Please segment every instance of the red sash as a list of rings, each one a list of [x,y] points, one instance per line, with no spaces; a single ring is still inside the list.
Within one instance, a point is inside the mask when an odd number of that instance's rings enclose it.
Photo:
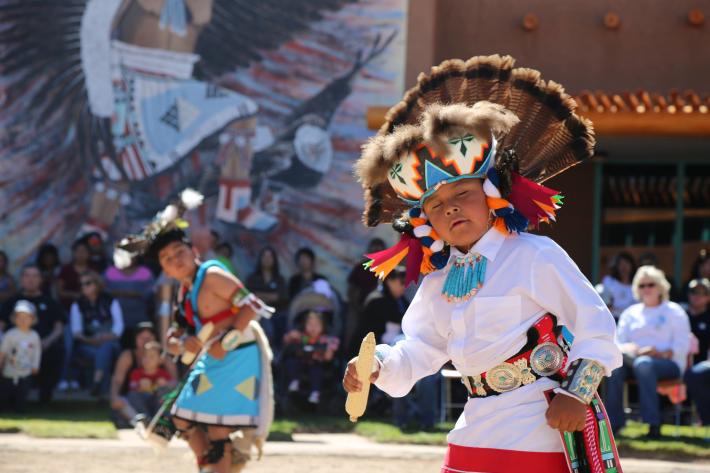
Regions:
[[[468,447],[449,444],[444,465],[440,473],[565,473],[569,472],[565,456],[562,452],[531,452],[511,450]]]

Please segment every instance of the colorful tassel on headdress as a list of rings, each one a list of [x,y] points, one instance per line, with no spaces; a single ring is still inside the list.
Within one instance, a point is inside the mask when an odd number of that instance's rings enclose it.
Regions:
[[[529,222],[525,215],[519,211],[517,207],[509,201],[501,197],[499,189],[499,177],[495,169],[491,168],[487,174],[487,178],[484,182],[483,187],[486,198],[487,205],[496,217],[493,226],[500,231],[505,234],[516,232],[519,233],[527,229]]]
[[[418,281],[420,274],[428,274],[445,266],[449,256],[448,248],[432,227],[423,211],[418,206],[409,210],[407,217],[412,229],[413,236],[406,233],[403,234],[399,242],[394,246],[380,252],[366,255],[370,260],[364,264],[365,268],[375,273],[382,280],[407,256],[405,285]]]
[[[395,246],[379,252],[365,255],[371,259],[363,265],[364,267],[375,273],[379,279],[385,279],[389,273],[397,267],[405,257],[409,256],[407,263],[405,285],[417,281],[420,273],[420,267],[422,263],[422,247],[420,242],[415,238],[407,234],[403,234],[400,240]]]
[[[528,219],[533,226],[538,227],[540,222],[544,222],[555,221],[556,211],[562,206],[564,197],[557,191],[541,185],[527,179],[516,173],[512,173],[512,183],[509,199],[513,206]]]

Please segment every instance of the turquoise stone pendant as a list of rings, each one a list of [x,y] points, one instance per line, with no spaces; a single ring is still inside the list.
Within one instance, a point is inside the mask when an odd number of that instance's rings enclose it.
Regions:
[[[487,263],[487,259],[482,255],[475,253],[476,254],[466,255],[455,259],[449,271],[442,290],[442,294],[448,302],[455,303],[465,301],[474,296],[483,285]]]

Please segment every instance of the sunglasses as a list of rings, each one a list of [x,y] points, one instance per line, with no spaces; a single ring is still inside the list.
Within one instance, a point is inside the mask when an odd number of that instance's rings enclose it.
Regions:
[[[656,284],[654,283],[647,283],[643,284],[639,284],[639,289],[650,288],[652,288],[656,286]]]
[[[94,285],[94,281],[81,281],[81,285],[82,287],[86,287]]]

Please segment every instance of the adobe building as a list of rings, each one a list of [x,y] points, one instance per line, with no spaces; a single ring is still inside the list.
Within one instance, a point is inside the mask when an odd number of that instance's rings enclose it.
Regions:
[[[410,0],[407,43],[406,88],[415,83],[417,74],[446,59],[498,53],[515,56],[516,65],[540,70],[544,79],[562,83],[577,100],[580,114],[594,121],[597,137],[597,157],[545,183],[564,192],[566,205],[560,212],[559,222],[541,231],[558,240],[594,283],[600,280],[614,254],[624,249],[637,257],[649,252],[657,256],[659,265],[676,285],[685,283],[699,251],[710,246],[710,4],[696,0],[654,1],[649,0],[581,1],[560,2],[552,0]],[[369,110],[370,126],[376,128],[384,115],[382,109]]]

